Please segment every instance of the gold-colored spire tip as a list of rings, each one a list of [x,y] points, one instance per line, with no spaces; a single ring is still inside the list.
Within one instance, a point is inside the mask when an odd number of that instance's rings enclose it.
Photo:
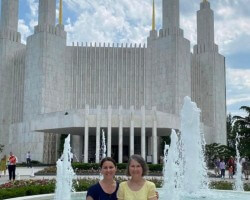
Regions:
[[[64,20],[62,19],[63,17],[62,18],[63,14],[63,4],[62,0],[60,0],[59,9],[59,24],[61,25],[64,23],[62,21]]]
[[[152,13],[152,30],[155,30],[155,4],[154,0],[153,0]]]

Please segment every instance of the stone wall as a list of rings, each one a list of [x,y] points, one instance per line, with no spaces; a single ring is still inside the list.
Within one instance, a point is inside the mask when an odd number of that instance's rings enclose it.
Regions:
[[[67,84],[66,91],[68,105],[70,109],[75,108],[84,108],[85,104],[89,104],[90,108],[96,108],[98,104],[107,109],[109,104],[114,108],[118,108],[121,104],[125,109],[129,109],[131,105],[134,105],[136,109],[140,109],[141,105],[145,105],[145,95],[146,91],[145,84],[148,80],[145,79],[146,61],[146,50],[145,46],[137,45],[124,46],[122,45],[116,46],[112,45],[112,47],[108,44],[102,46],[93,45],[88,46],[75,46],[67,47],[67,56],[68,54],[66,69],[67,78],[66,79]]]

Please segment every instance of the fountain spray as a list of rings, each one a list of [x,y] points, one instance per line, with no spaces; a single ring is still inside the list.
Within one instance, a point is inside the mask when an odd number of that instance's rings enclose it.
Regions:
[[[236,163],[237,168],[235,180],[234,186],[234,190],[239,191],[244,191],[244,188],[242,178],[242,166],[240,162],[240,159],[239,144],[240,137],[237,132],[236,136],[236,140],[235,144],[236,148],[236,153],[237,165]]]
[[[105,133],[103,129],[102,130],[102,136],[101,151],[102,151],[101,158],[102,159],[106,157],[106,148],[107,150],[106,146],[106,142]]]
[[[71,200],[71,193],[73,190],[73,186],[72,188],[73,183],[73,179],[75,176],[75,174],[71,165],[71,159],[73,158],[73,154],[71,153],[70,140],[70,136],[69,134],[65,140],[63,153],[61,157],[61,158],[58,159],[57,164],[57,168],[56,185],[55,200]]]

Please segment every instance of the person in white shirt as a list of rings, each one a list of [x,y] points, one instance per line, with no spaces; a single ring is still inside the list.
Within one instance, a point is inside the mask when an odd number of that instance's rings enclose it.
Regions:
[[[31,161],[31,154],[29,150],[26,155],[26,161],[28,169],[29,167],[32,168]]]

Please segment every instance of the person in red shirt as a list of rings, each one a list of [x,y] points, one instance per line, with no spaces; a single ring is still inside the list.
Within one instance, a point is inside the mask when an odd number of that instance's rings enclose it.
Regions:
[[[17,160],[15,154],[14,156],[12,152],[10,152],[10,155],[8,159],[8,166],[9,178],[10,182],[12,178],[14,182],[15,179],[15,175],[16,165]]]
[[[235,175],[235,162],[233,156],[230,156],[230,157],[227,163],[228,168],[230,168],[232,165],[233,171],[233,175]]]

